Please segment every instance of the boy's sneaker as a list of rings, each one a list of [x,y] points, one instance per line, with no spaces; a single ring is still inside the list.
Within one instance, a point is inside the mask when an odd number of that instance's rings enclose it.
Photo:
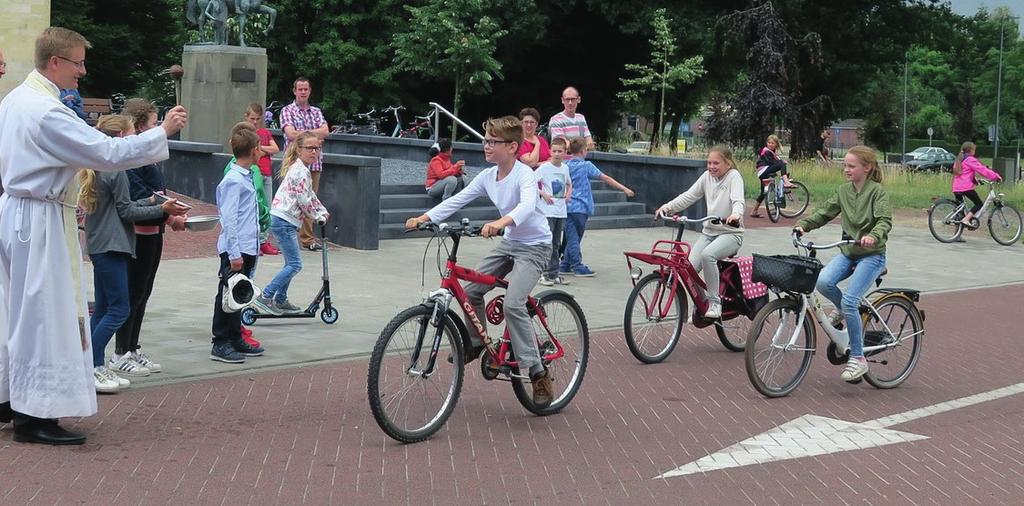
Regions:
[[[553,399],[553,385],[549,374],[546,370],[535,375],[530,375],[533,391],[533,400],[536,405],[541,408],[545,408],[549,406]]]
[[[94,368],[94,380],[95,388],[97,393],[116,393],[120,390],[119,383],[115,380],[108,376],[108,368],[100,366],[102,367]]]
[[[575,275],[575,272],[570,268],[566,266],[560,266],[559,269],[558,275],[561,276],[571,276]]]
[[[302,312],[302,308],[300,308],[292,304],[287,300],[281,302],[274,302],[275,307],[283,313],[293,313]]]
[[[264,242],[260,247],[260,252],[259,250],[260,255],[279,255],[280,251],[269,242]]]
[[[234,350],[243,355],[249,357],[261,356],[265,350],[261,347],[257,346],[253,346],[243,340],[231,344]]]
[[[135,362],[141,366],[149,370],[150,373],[157,373],[161,372],[162,368],[160,364],[155,362],[146,354],[138,350],[136,350],[132,355]]]
[[[119,375],[134,377],[142,377],[149,376],[151,372],[148,368],[143,366],[133,358],[133,354],[130,352],[120,356],[115,355],[111,357],[109,368],[114,372]]]
[[[246,356],[240,353],[229,343],[218,343],[213,345],[210,356],[211,360],[229,363],[244,363],[246,360]]]
[[[254,347],[260,347],[261,345],[260,341],[259,341],[253,337],[253,332],[249,329],[244,326],[241,326],[241,334],[243,341],[250,345]]]
[[[253,304],[259,312],[266,314],[279,315],[283,314],[272,299],[267,298],[260,294],[254,300]]]
[[[855,358],[851,357],[848,361],[846,366],[841,375],[841,379],[844,381],[850,382],[858,380],[868,372],[868,366],[866,360],[862,358]]]
[[[569,280],[565,279],[560,276],[558,276],[554,278],[554,283],[560,285],[567,285],[571,284]]]
[[[555,283],[554,279],[557,279],[557,277],[553,279],[548,277],[547,275],[542,275],[539,281],[539,284],[545,286],[553,286]]]
[[[573,275],[580,277],[592,277],[597,274],[587,266],[580,264],[574,271]]]

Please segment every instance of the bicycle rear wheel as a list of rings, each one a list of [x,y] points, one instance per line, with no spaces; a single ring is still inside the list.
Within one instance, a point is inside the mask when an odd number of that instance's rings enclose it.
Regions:
[[[679,340],[687,312],[687,301],[680,288],[672,297],[671,290],[672,286],[668,276],[655,272],[640,279],[628,297],[624,317],[624,332],[627,345],[632,354],[640,361],[649,364],[661,362],[670,355]]]
[[[868,312],[864,322],[865,340],[864,345],[894,344],[882,350],[864,353],[871,367],[864,377],[867,382],[876,388],[885,389],[893,388],[901,384],[909,376],[916,365],[921,352],[923,323],[919,312],[912,302],[900,296],[894,295],[884,295],[873,303],[876,313]]]
[[[513,391],[521,404],[530,412],[540,416],[550,415],[558,412],[568,405],[579,390],[585,374],[588,361],[589,347],[589,333],[584,313],[574,299],[567,293],[555,291],[539,294],[538,303],[547,323],[546,328],[539,314],[533,314],[531,320],[533,332],[538,344],[542,359],[554,353],[556,348],[550,337],[554,335],[563,348],[564,356],[554,360],[544,360],[548,375],[552,378],[553,388],[553,402],[545,408],[533,403],[532,388],[527,380],[516,377],[512,378]],[[528,376],[528,371],[521,369],[521,375]]]
[[[785,396],[792,392],[801,382],[809,369],[815,345],[814,329],[809,316],[805,317],[801,329],[796,326],[802,307],[801,300],[786,297],[771,301],[759,312],[753,323],[745,348],[745,364],[748,377],[755,389],[763,395],[773,398]],[[789,343],[795,333],[797,338],[790,347]]]
[[[772,223],[778,222],[780,215],[776,186],[774,182],[768,185],[765,190],[765,199],[764,201],[765,207],[768,217]]]
[[[791,179],[790,182],[793,188],[784,188],[783,198],[786,203],[786,207],[778,209],[781,216],[788,218],[796,218],[805,212],[809,204],[809,192],[806,186],[802,183]]]
[[[367,391],[370,408],[377,423],[386,434],[396,440],[405,443],[417,442],[428,438],[442,427],[454,409],[460,393],[464,374],[462,340],[456,325],[446,315],[440,328],[430,325],[433,308],[421,304],[402,311],[390,321],[379,337],[370,358],[367,382]],[[453,360],[449,363],[444,353],[438,353],[431,374],[425,374],[436,337],[442,346],[449,348]]]
[[[957,211],[959,204],[953,200],[947,199],[938,199],[931,207],[928,212],[928,224],[930,232],[936,240],[945,243],[950,243],[956,241],[962,233],[964,227],[960,220],[964,217]]]
[[[741,314],[727,320],[719,320],[714,323],[715,327],[716,333],[723,346],[729,350],[735,352],[743,352],[753,323],[747,316]]]
[[[1013,245],[1020,240],[1022,232],[1022,221],[1020,213],[1017,209],[1008,204],[1002,203],[993,210],[988,220],[988,227],[991,235],[995,241],[1002,245],[1008,246]]]

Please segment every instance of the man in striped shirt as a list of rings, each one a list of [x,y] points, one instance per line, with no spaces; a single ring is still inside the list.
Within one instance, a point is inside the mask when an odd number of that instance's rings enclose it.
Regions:
[[[286,151],[290,143],[302,132],[309,131],[313,133],[322,141],[329,133],[328,125],[320,109],[309,104],[309,99],[311,92],[311,85],[308,79],[304,77],[298,77],[293,84],[294,102],[281,109],[280,116],[280,124],[284,134],[284,150]],[[301,247],[316,251],[322,246],[317,242],[312,229],[312,222],[305,218],[299,234],[299,240]],[[309,168],[312,176],[312,185],[314,193],[318,191],[322,165],[322,151]]]
[[[588,149],[592,149],[594,145],[591,134],[584,116],[575,111],[581,101],[580,93],[575,88],[570,86],[563,90],[561,98],[564,110],[551,117],[548,124],[548,132],[551,139],[563,137],[569,140],[579,137],[586,138]]]

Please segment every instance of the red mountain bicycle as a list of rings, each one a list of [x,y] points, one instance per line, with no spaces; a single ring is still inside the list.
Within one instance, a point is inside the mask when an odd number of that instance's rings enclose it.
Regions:
[[[422,441],[440,429],[454,409],[461,391],[464,374],[464,354],[472,348],[468,328],[450,306],[453,299],[462,310],[465,320],[480,333],[486,346],[480,361],[481,373],[486,380],[504,379],[511,382],[515,396],[528,411],[541,416],[559,412],[573,399],[582,382],[588,361],[589,335],[585,316],[573,297],[563,291],[547,290],[530,297],[527,302],[533,330],[542,359],[554,384],[553,401],[545,408],[533,403],[529,375],[518,370],[507,328],[497,331],[504,326],[503,294],[493,298],[486,304],[486,315],[492,329],[485,332],[460,282],[480,283],[501,288],[509,286],[504,279],[475,271],[456,264],[461,237],[479,236],[481,227],[471,226],[465,218],[459,225],[424,223],[418,228],[434,232],[438,242],[438,261],[442,247],[449,238],[452,243],[439,289],[430,293],[424,302],[403,311],[393,318],[380,334],[370,359],[367,389],[371,411],[382,430],[397,441],[408,443]],[[442,347],[448,348],[450,357],[438,358]]]

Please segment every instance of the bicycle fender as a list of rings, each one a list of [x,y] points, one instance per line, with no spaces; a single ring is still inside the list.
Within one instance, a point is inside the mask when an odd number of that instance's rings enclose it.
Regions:
[[[907,300],[911,302],[917,310],[920,315],[922,324],[926,321],[926,312],[922,309],[916,306],[916,303],[920,301],[920,290],[904,288],[885,288],[875,290],[869,293],[865,298],[870,298],[877,294],[877,298],[872,302],[876,304],[888,298],[895,297],[899,297]]]
[[[574,295],[568,292],[562,290],[554,289],[548,289],[537,293],[533,297],[538,300],[540,300],[547,296],[551,294],[562,294],[567,295],[573,299],[577,299]]]
[[[463,319],[459,317],[453,309],[449,308],[447,311],[446,315],[453,323],[460,335],[465,350],[468,350],[472,349],[472,344],[470,335]]]

